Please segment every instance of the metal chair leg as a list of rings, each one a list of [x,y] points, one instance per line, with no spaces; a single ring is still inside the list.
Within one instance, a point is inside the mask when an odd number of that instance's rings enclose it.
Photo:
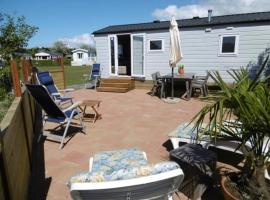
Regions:
[[[63,148],[64,140],[65,138],[69,127],[72,119],[73,119],[73,114],[74,116],[75,109],[74,109],[71,114],[69,118],[68,119],[66,127],[62,137],[61,142],[59,149],[62,149]]]
[[[161,84],[160,93],[160,97],[161,99],[164,95],[164,84]]]

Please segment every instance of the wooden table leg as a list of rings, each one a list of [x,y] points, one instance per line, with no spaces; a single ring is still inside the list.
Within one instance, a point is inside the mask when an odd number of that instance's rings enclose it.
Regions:
[[[100,112],[99,114],[97,110],[93,105],[92,108],[95,113],[94,120],[93,121],[93,125],[96,121],[101,115]],[[99,103],[98,106],[99,108]]]

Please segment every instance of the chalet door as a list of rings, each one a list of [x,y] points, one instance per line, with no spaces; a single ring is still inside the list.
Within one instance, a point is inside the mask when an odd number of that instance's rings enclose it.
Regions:
[[[115,35],[110,35],[109,37],[108,35],[109,47],[109,63],[110,71],[110,75],[115,76],[118,74],[118,50],[117,45],[118,47],[117,36]]]
[[[144,61],[145,63],[144,59],[145,49],[144,34],[132,34],[131,37],[131,68],[132,76],[142,77],[145,76]]]

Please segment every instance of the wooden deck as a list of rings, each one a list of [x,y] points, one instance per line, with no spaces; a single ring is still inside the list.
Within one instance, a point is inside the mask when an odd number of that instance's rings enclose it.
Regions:
[[[129,91],[135,88],[134,79],[135,78],[127,77],[119,77],[113,78],[115,77],[109,77],[111,78],[102,79],[100,85],[97,89],[98,92],[109,92],[124,93]]]

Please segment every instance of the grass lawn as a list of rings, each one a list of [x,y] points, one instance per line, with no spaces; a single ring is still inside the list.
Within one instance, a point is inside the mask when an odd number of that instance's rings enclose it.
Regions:
[[[69,86],[78,84],[82,84],[84,83],[84,79],[83,74],[89,74],[91,69],[91,67],[89,66],[75,66],[77,67],[69,66],[65,66],[65,73],[66,85]],[[40,67],[38,68],[43,71],[52,70],[56,70],[61,68],[59,67]]]

